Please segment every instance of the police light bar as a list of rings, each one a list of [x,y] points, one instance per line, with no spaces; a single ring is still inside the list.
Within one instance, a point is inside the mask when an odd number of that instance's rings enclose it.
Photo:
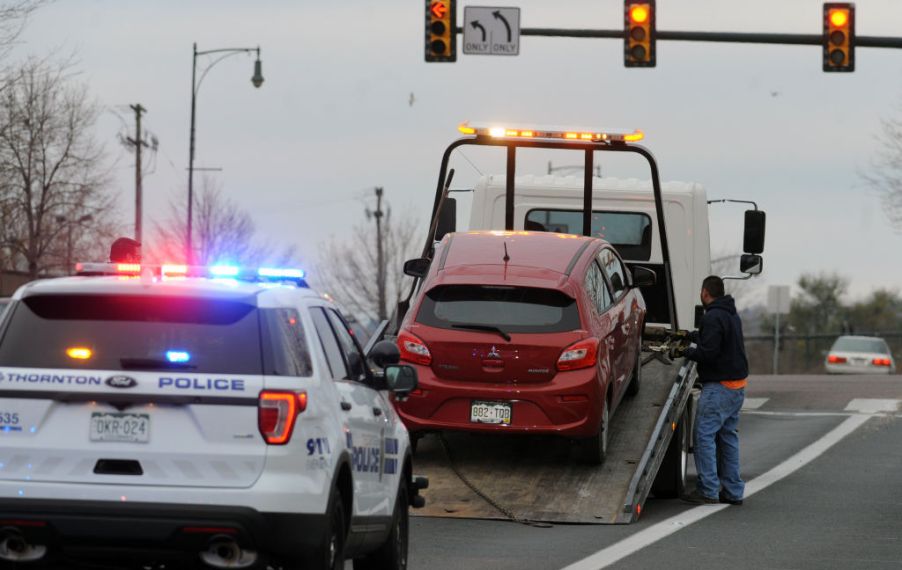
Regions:
[[[638,129],[633,131],[618,129],[597,130],[593,129],[559,129],[543,127],[527,128],[514,128],[506,126],[473,124],[464,121],[457,129],[463,134],[483,137],[513,139],[547,139],[577,142],[636,142],[644,139],[644,133]]]
[[[210,266],[190,266],[183,264],[175,264],[147,265],[135,263],[76,263],[76,274],[81,276],[102,275],[114,275],[130,277],[136,277],[143,274],[164,279],[181,279],[189,277],[236,281],[265,282],[290,282],[301,287],[307,287],[305,280],[306,273],[302,270],[294,268],[243,268],[239,266],[219,264]]]

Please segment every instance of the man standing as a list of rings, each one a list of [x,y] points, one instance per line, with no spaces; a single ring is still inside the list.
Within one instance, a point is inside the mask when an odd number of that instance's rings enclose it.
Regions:
[[[736,310],[734,299],[725,293],[723,280],[715,275],[704,279],[701,290],[701,301],[706,310],[699,331],[689,337],[696,345],[685,349],[684,356],[698,363],[698,376],[703,388],[698,403],[695,427],[695,460],[698,477],[696,490],[683,497],[684,501],[696,504],[724,503],[742,505],[745,484],[740,476],[739,459],[739,443],[737,429],[748,373],[748,363],[745,351],[741,320]]]
[[[125,237],[122,237],[115,240],[111,246],[110,253],[110,263],[141,263],[141,243],[133,239]]]

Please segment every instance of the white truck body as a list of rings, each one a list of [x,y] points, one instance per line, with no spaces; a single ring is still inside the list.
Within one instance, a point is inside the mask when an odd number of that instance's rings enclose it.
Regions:
[[[701,282],[711,271],[707,197],[704,188],[697,183],[667,182],[662,184],[664,214],[676,302],[677,328],[692,328]],[[631,258],[627,249],[620,249],[625,261],[631,265],[638,264],[654,269],[663,267],[663,256],[658,232],[659,228],[651,180],[594,178],[593,213],[621,212],[646,214],[651,225],[650,251],[646,259]],[[583,177],[546,175],[542,176],[517,176],[514,183],[517,190],[514,206],[514,230],[525,230],[528,213],[538,210],[551,210],[581,213],[583,208]],[[474,188],[469,224],[469,230],[501,229],[505,227],[505,175],[482,176]],[[649,307],[649,323],[668,323],[663,271],[658,271],[659,285],[645,294]],[[581,223],[576,227],[556,229],[565,233],[582,234]],[[597,233],[593,222],[593,236]],[[655,295],[664,297],[656,301]]]

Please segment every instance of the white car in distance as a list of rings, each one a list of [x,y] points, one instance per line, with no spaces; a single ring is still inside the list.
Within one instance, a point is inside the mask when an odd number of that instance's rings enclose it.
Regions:
[[[826,373],[835,374],[894,374],[896,370],[895,360],[889,347],[884,339],[877,337],[855,336],[840,336],[834,343],[827,355],[825,362]]]

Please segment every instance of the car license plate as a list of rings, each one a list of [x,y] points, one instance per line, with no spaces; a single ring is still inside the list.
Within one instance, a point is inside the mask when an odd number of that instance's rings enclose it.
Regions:
[[[97,441],[128,442],[143,443],[149,442],[150,428],[150,418],[149,414],[113,413],[93,412],[91,416],[90,429],[90,441]]]
[[[471,405],[471,414],[470,421],[474,423],[485,423],[492,424],[511,425],[512,409],[511,403],[501,402],[473,401]]]

